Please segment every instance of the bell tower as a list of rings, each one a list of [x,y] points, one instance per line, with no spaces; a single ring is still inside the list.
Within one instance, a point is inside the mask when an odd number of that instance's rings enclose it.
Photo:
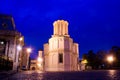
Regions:
[[[65,36],[69,37],[68,30],[68,22],[63,20],[58,20],[54,22],[53,25],[54,29],[53,34],[54,38],[56,36]]]

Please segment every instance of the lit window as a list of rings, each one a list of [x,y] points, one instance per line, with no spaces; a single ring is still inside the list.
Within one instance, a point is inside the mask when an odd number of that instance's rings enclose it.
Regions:
[[[63,63],[63,54],[59,54],[59,63]]]

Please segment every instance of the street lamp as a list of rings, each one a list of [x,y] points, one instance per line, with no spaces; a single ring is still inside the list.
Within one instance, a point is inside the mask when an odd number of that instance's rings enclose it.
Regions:
[[[107,56],[107,60],[110,64],[111,63],[114,61],[114,57],[111,55],[112,56]]]
[[[17,47],[18,52],[19,51],[23,50],[22,49],[22,48],[19,44]]]
[[[114,57],[112,55],[108,55],[110,56],[107,56],[107,60],[109,64],[109,66],[107,67],[112,68],[112,62],[114,61]]]
[[[22,41],[23,39],[23,37],[21,37],[20,36],[19,41]]]
[[[29,53],[33,50],[31,48],[27,48],[27,52]]]
[[[30,48],[26,48],[27,56],[28,56],[27,59],[27,63],[26,68],[29,69],[30,63],[29,65],[29,60],[30,56],[29,58],[31,51],[32,53],[32,49]]]
[[[2,40],[0,43],[1,44],[3,45],[4,43]]]

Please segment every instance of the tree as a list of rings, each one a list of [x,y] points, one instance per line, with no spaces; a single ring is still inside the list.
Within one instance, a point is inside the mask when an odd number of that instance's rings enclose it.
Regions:
[[[93,70],[94,69],[97,69],[99,64],[98,61],[98,59],[95,53],[91,50],[89,51],[88,52],[88,53],[83,55],[83,60],[87,59],[86,60],[88,61],[87,66],[91,66]]]
[[[105,68],[107,66],[106,61],[106,51],[100,50],[96,53],[96,55],[98,59],[99,67],[101,68]]]
[[[113,54],[114,55],[116,59],[115,58],[114,65],[112,66],[120,68],[120,47],[116,46],[113,46],[110,50],[110,54]]]

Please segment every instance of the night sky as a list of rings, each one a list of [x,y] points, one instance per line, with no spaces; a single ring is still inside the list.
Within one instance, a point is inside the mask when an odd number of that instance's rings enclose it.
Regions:
[[[53,25],[52,25],[55,20],[62,19],[67,20],[69,23],[69,32],[70,36],[75,40],[73,41],[79,43],[79,45],[80,57],[81,57],[83,53],[87,53],[88,51],[92,49],[95,52],[99,50],[108,50],[113,46],[115,45],[120,46],[120,0],[0,0],[0,14],[9,14],[13,16],[16,26],[17,29],[24,35],[25,39],[25,43],[33,48],[33,52],[31,55],[35,57],[35,55],[39,49],[43,49],[43,44],[48,42],[48,40],[51,36],[53,33]]]

